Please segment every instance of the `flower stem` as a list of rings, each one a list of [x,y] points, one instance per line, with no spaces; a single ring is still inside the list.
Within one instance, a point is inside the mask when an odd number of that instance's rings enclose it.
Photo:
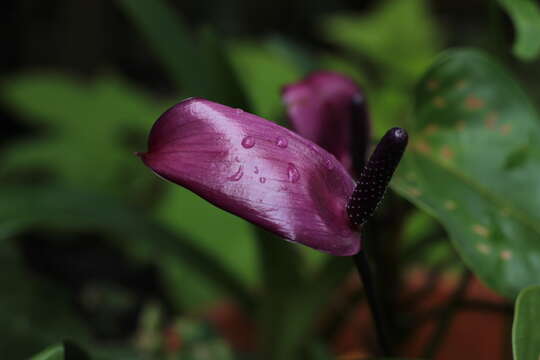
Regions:
[[[364,289],[370,308],[377,335],[377,340],[383,356],[387,357],[393,355],[390,344],[388,340],[383,313],[375,290],[372,273],[370,268],[365,249],[364,249],[352,257],[364,287]]]

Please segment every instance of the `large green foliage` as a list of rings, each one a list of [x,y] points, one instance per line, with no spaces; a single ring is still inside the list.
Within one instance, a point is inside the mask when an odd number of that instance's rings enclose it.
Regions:
[[[411,143],[393,187],[414,203],[435,216],[445,227],[463,259],[476,274],[492,288],[509,297],[515,297],[521,289],[531,284],[540,283],[540,170],[540,124],[536,113],[524,94],[508,74],[487,56],[473,50],[454,50],[442,54],[417,86],[414,120],[410,125]]]
[[[1,155],[3,166],[0,174],[8,175],[24,173],[33,170],[40,170],[55,181],[66,184],[90,188],[131,197],[135,194],[148,189],[149,174],[142,172],[132,152],[144,149],[144,132],[169,103],[154,100],[141,90],[117,76],[104,76],[85,82],[66,75],[37,73],[26,73],[6,79],[1,85],[2,93],[2,101],[19,114],[38,133],[9,145]]]

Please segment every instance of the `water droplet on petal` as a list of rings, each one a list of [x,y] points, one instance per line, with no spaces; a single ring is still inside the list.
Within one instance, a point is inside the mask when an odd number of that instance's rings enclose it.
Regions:
[[[293,183],[297,183],[298,182],[300,178],[300,174],[298,170],[295,166],[294,164],[290,163],[288,164],[287,173],[289,181]]]
[[[328,170],[333,170],[334,166],[333,161],[332,163],[331,159],[328,159],[325,161],[325,165]]]
[[[230,181],[238,181],[242,178],[243,174],[243,167],[244,166],[240,165],[235,173],[227,178]]]
[[[245,112],[241,109],[240,108],[236,108],[235,111],[237,115],[239,115]]]
[[[257,174],[259,173],[259,169],[256,165],[254,168],[254,173]]]
[[[255,139],[254,138],[250,136],[245,136],[241,143],[244,148],[248,149],[254,147],[255,143]]]
[[[288,145],[288,140],[280,136],[279,135],[276,139],[276,145],[281,148],[286,148]]]
[[[259,179],[260,183],[264,183],[263,184],[266,182],[266,178],[264,177],[260,177]]]

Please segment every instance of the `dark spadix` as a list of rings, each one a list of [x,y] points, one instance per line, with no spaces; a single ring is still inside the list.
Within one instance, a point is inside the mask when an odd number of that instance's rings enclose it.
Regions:
[[[369,159],[367,164],[362,171],[347,205],[347,212],[351,223],[358,226],[363,224],[373,213],[381,201],[393,174],[401,159],[408,142],[408,134],[404,129],[395,127],[389,130],[383,137]]]

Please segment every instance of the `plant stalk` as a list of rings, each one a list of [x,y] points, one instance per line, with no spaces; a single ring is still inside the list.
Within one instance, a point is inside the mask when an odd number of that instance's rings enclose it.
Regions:
[[[391,357],[393,354],[387,335],[385,319],[378,298],[374,285],[372,273],[370,268],[365,249],[362,249],[360,252],[353,256],[353,260],[363,284],[367,300],[370,307],[373,320],[375,326],[378,343],[383,357]]]

